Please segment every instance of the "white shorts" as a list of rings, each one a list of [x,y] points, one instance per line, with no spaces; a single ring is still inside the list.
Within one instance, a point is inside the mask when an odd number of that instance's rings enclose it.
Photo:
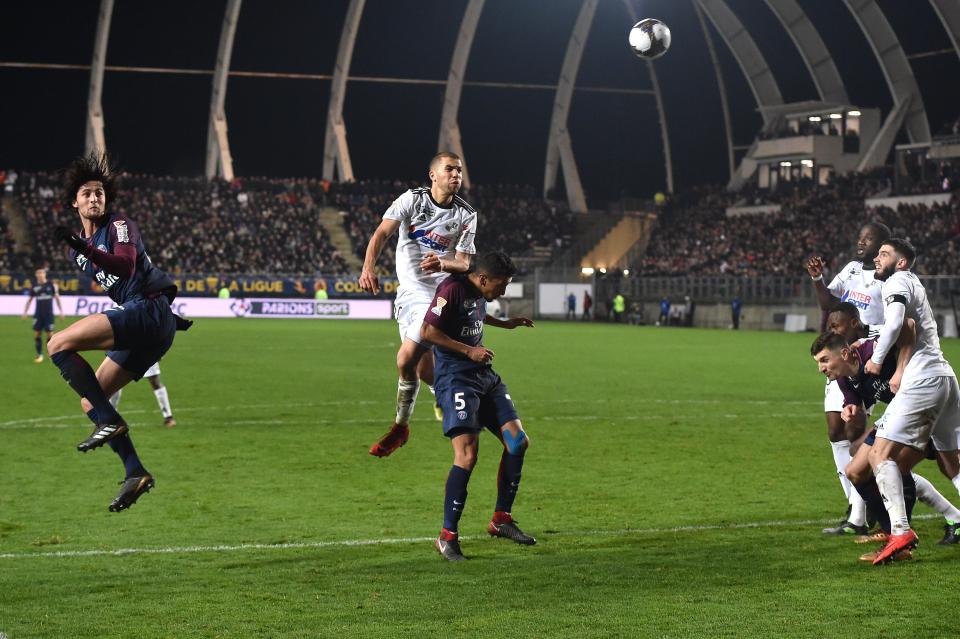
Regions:
[[[160,375],[160,371],[159,362],[155,362],[144,374],[143,377],[152,377]]]
[[[960,431],[960,387],[955,377],[936,377],[916,380],[902,387],[888,406],[881,424],[877,424],[877,436],[923,450],[930,439],[938,451],[957,450]]]
[[[831,381],[828,379],[826,384],[824,402],[824,412],[842,412],[844,403],[844,396],[836,380]]]
[[[420,333],[425,315],[432,301],[432,297],[428,298],[408,296],[398,297],[395,303],[395,317],[398,324],[401,341],[408,337],[417,344],[421,343]]]

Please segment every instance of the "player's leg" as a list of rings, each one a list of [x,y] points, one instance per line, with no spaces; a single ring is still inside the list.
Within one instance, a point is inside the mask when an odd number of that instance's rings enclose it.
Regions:
[[[845,470],[851,459],[850,441],[846,433],[846,426],[841,417],[843,405],[843,395],[836,381],[826,383],[824,405],[828,436],[831,446],[835,468],[847,503],[846,513],[837,526],[823,529],[822,534],[848,534],[852,527],[863,527],[866,522],[866,507],[862,499],[846,477]]]
[[[42,346],[43,344],[41,338],[42,334],[42,330],[34,326],[34,338],[35,354],[34,363],[41,363],[43,360]],[[48,339],[49,342],[49,336]]]
[[[370,447],[369,454],[379,457],[386,457],[407,442],[409,435],[409,420],[413,412],[419,390],[419,380],[417,369],[420,360],[429,349],[420,343],[419,332],[423,317],[423,313],[408,305],[403,307],[398,307],[398,320],[403,341],[397,355],[398,380],[395,419],[389,431]],[[424,313],[429,303],[422,305]]]
[[[913,466],[923,458],[923,452],[941,415],[955,412],[943,410],[949,402],[951,389],[944,383],[947,378],[920,379],[906,387],[902,387],[889,405],[882,421],[878,422],[876,441],[870,452],[870,460],[891,521],[891,534],[887,544],[874,563],[879,564],[888,560],[901,549],[914,547],[917,543],[917,536],[910,526],[906,500],[912,487],[915,492],[913,477],[909,473]]]
[[[95,314],[83,318],[65,329],[52,335],[47,345],[51,360],[60,370],[61,375],[81,398],[86,398],[92,405],[101,424],[115,428],[108,435],[126,430],[126,426],[121,417],[109,402],[92,368],[78,352],[86,350],[108,350],[114,346],[114,332],[110,321],[105,314]]]
[[[436,548],[443,558],[449,561],[460,561],[465,559],[459,545],[458,525],[468,496],[467,486],[473,469],[476,463],[479,444],[479,433],[469,428],[456,428],[447,433],[450,438],[454,453],[454,462],[449,472],[445,487],[443,527],[435,543]]]
[[[933,427],[931,434],[930,448],[937,451],[935,455],[941,465],[941,470],[956,484],[956,473],[951,478],[950,473],[955,472],[960,444],[960,387],[955,377],[944,378],[945,396],[944,406]],[[939,543],[944,545],[960,543],[960,523],[956,519],[956,513],[944,514],[947,519],[944,536]],[[918,496],[922,488],[918,482]]]
[[[167,390],[160,378],[160,373],[159,362],[156,362],[148,369],[144,375],[148,381],[153,391],[164,420],[164,425],[170,428],[176,426],[176,422],[173,417],[172,410]]]
[[[845,475],[853,487],[877,520],[883,532],[882,536],[871,535],[866,525],[855,529],[851,527],[850,532],[844,534],[855,534],[859,536],[854,540],[860,543],[867,541],[885,541],[890,529],[889,520],[880,494],[869,463],[869,452],[873,443],[873,437],[869,436],[859,447],[845,470]]]
[[[417,374],[419,379],[426,383],[434,397],[434,412],[436,420],[442,422],[443,414],[434,387],[434,359],[432,349],[427,349],[423,354],[417,366]]]
[[[145,467],[140,459],[128,431],[109,440],[108,444],[121,460],[125,470],[125,476],[120,490],[109,506],[109,511],[116,512],[124,510],[136,503],[140,496],[154,487],[155,479]],[[105,392],[118,402],[123,388],[135,379],[135,374],[125,369],[118,361],[130,362],[132,366],[136,367],[137,356],[126,351],[112,351],[102,362],[96,374]],[[92,406],[86,400],[82,400],[81,404],[90,419],[96,423],[96,416]]]
[[[512,516],[513,505],[520,485],[525,456],[530,440],[522,425],[507,388],[500,378],[491,369],[485,373],[487,387],[480,404],[480,423],[488,425],[488,429],[500,440],[503,448],[497,478],[497,499],[492,517],[487,529],[489,535],[507,538],[524,545],[532,545],[536,543],[535,538],[523,532]]]
[[[937,451],[936,457],[936,461],[942,474],[950,480],[960,493],[960,455],[955,451]]]

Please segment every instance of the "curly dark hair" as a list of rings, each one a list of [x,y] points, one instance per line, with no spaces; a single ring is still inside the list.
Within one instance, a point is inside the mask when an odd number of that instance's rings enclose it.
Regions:
[[[87,155],[75,158],[63,172],[63,199],[67,206],[72,206],[80,187],[91,181],[98,181],[102,184],[107,204],[112,203],[117,193],[117,171],[115,166],[111,164],[109,157],[106,153],[100,154],[94,151]]]

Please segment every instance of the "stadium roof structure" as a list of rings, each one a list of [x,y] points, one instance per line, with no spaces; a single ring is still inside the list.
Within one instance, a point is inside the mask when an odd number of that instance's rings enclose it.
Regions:
[[[785,115],[843,106],[858,107],[837,59],[821,30],[824,10],[805,0],[764,0],[764,5],[787,35],[804,67],[815,92],[802,102],[785,99],[791,71],[777,67],[777,59],[764,55],[762,34],[741,0],[688,0],[697,17],[710,56],[720,98],[730,176],[735,176],[735,157],[752,147],[748,144],[736,144],[731,118],[730,93],[731,79],[723,76],[721,55],[712,43],[717,35],[740,70],[764,127]],[[478,26],[486,12],[504,10],[495,0],[466,0],[444,79],[365,77],[363,81],[443,86],[443,104],[436,130],[437,149],[451,149],[464,159],[466,180],[469,184],[471,151],[460,131],[461,99],[465,86],[499,86],[553,91],[542,180],[545,195],[562,183],[572,210],[583,211],[587,206],[569,120],[574,92],[589,89],[578,84],[578,75],[597,12],[602,9],[620,12],[624,23],[638,19],[637,0],[584,0],[573,4],[577,10],[555,84],[467,81],[467,68],[476,49]],[[893,106],[886,110],[879,133],[862,155],[861,167],[884,162],[901,130],[911,143],[930,143],[931,135],[927,106],[910,60],[932,55],[945,55],[943,50],[907,53],[890,19],[879,0],[844,0],[831,4],[830,11],[846,13],[856,23],[881,72]],[[331,82],[325,114],[322,169],[323,177],[348,181],[355,178],[344,105],[348,91],[354,91],[350,71],[361,25],[374,14],[365,12],[366,0],[340,0],[346,6],[331,74],[299,74]],[[204,168],[206,175],[232,178],[234,171],[226,109],[228,79],[240,73],[231,71],[231,59],[243,0],[223,0],[225,5],[211,87]],[[102,89],[115,0],[101,0],[90,68],[86,124],[86,148],[106,148]],[[660,62],[645,62],[650,88],[590,87],[592,91],[651,96],[656,109],[663,156],[665,191],[674,189],[674,168],[665,98],[657,72]],[[952,46],[952,53],[960,57],[960,4],[954,0],[916,0],[936,19]],[[207,71],[180,69],[190,73],[211,73]],[[280,77],[296,74],[258,74]],[[663,76],[668,85],[675,78]]]

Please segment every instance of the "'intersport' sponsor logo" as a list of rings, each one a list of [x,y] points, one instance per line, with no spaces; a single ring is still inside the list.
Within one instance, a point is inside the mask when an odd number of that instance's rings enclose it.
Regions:
[[[276,316],[350,316],[350,306],[349,302],[277,301],[253,301],[248,315]]]

